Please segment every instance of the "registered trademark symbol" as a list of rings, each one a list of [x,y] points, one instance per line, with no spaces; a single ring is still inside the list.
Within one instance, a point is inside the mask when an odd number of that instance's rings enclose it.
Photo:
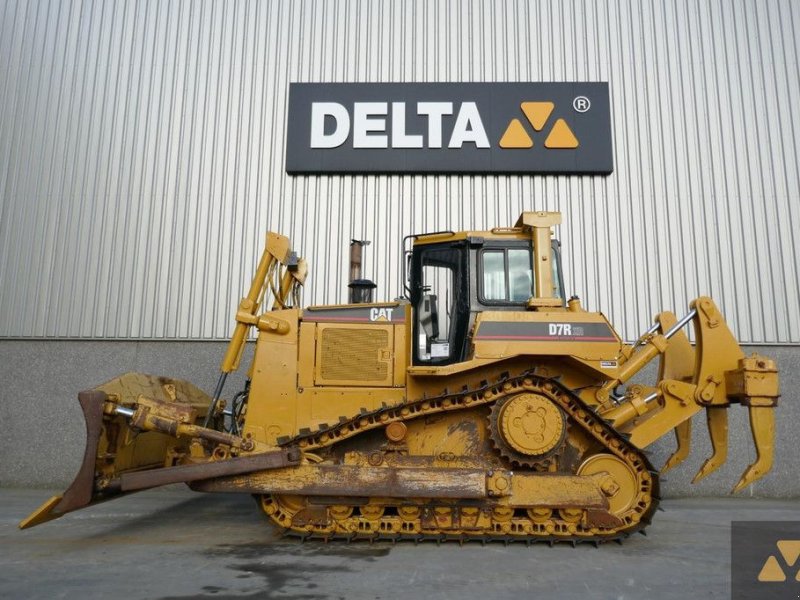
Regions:
[[[581,113],[587,112],[590,108],[591,104],[588,98],[584,96],[578,96],[574,98],[572,105],[575,111]]]

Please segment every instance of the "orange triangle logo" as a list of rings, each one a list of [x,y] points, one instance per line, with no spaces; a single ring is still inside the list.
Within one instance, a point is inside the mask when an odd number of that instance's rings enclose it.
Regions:
[[[531,148],[533,145],[533,141],[527,133],[519,119],[516,118],[511,121],[501,139],[499,143],[500,147],[505,149],[520,148]]]
[[[554,103],[550,102],[523,102],[521,105],[521,109],[536,132],[541,131],[554,108]]]
[[[786,577],[775,557],[771,555],[767,560],[758,575],[758,581],[763,582],[782,582],[786,581]]]
[[[789,567],[793,567],[800,555],[800,540],[781,540],[777,542],[777,546],[784,559]]]
[[[553,127],[544,144],[546,148],[572,149],[579,147],[579,142],[570,128],[564,119],[560,118],[556,122]]]

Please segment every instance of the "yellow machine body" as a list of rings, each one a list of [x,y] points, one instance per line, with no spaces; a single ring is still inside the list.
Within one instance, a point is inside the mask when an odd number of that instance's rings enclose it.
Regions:
[[[65,494],[52,498],[20,525],[25,528],[102,500],[167,483],[185,482],[198,491],[251,492],[272,521],[298,535],[331,538],[493,539],[601,542],[626,536],[648,524],[659,502],[659,475],[641,450],[673,430],[679,446],[662,469],[676,467],[688,454],[692,416],[705,410],[714,451],[695,478],[700,479],[719,467],[727,456],[727,410],[732,403],[747,406],[758,458],[736,485],[737,492],[768,472],[772,464],[775,408],[779,394],[775,362],[763,356],[745,357],[713,301],[705,296],[692,302],[685,318],[664,311],[634,344],[625,344],[602,313],[584,311],[577,299],[564,300],[558,249],[550,235],[559,213],[524,213],[513,228],[412,236],[406,301],[299,308],[297,301],[307,270],[284,237],[270,234],[252,286],[236,312],[236,328],[222,365],[222,377],[212,398],[183,382],[131,373],[79,396],[87,420],[87,448],[80,474]],[[258,331],[246,389],[227,401],[220,397],[227,373],[237,369],[250,328]],[[660,360],[659,379],[652,387],[630,382],[652,360]],[[692,347],[683,329],[693,324],[696,344]]]

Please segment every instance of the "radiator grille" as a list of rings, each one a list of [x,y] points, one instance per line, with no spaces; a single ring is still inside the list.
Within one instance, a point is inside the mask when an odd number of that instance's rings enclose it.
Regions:
[[[385,381],[388,376],[388,362],[380,360],[382,350],[388,350],[389,342],[389,332],[384,329],[361,329],[331,328],[322,330],[321,343],[321,363],[320,376],[326,380]]]

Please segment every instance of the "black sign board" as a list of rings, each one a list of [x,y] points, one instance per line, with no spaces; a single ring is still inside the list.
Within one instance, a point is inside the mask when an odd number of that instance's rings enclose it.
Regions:
[[[731,534],[731,600],[778,600],[795,599],[800,597],[800,521],[732,521]]]
[[[608,83],[602,82],[580,83],[533,83],[294,83],[290,85],[286,170],[290,173],[579,173],[608,174],[613,170],[613,160]]]

